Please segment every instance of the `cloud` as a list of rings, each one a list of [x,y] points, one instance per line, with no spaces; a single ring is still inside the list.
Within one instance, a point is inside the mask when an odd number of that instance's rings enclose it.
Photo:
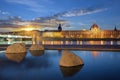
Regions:
[[[11,28],[9,27],[15,28],[19,26],[21,26],[16,23],[20,22],[24,22],[23,21],[20,17],[16,16],[15,17],[9,16],[8,15],[7,19],[1,19],[0,22],[0,28]]]
[[[47,28],[47,29],[51,28],[55,28],[59,25],[57,24],[62,24],[63,25],[67,23],[67,21],[65,20],[58,19],[54,19],[50,18],[50,19],[42,17],[36,18],[33,20],[24,20],[17,16],[12,17],[14,16],[10,16],[6,19],[2,20],[0,20],[0,29],[5,28],[6,28],[6,32],[7,31],[8,27],[10,31],[10,28],[14,28],[15,29],[16,28],[18,30],[20,30],[24,28],[33,28],[35,30],[40,30],[38,29],[42,30],[41,29],[43,30]],[[64,25],[63,27],[65,27]],[[5,32],[5,29],[4,30]]]
[[[98,13],[99,12],[106,11],[108,9],[106,8],[94,8],[90,7],[86,9],[75,9],[68,11],[63,12],[55,14],[55,15],[52,16],[54,17],[69,17],[80,16],[90,14]]]
[[[90,8],[82,9],[75,9],[63,12],[58,13],[51,16],[45,17],[40,17],[36,18],[33,20],[24,20],[17,16],[7,16],[7,19],[4,19],[0,20],[0,28],[23,28],[27,26],[29,27],[33,27],[37,29],[44,29],[48,28],[47,29],[51,28],[55,28],[59,25],[57,24],[62,24],[63,27],[69,29],[67,28],[71,28],[71,26],[68,22],[67,20],[62,20],[59,18],[65,17],[69,17],[80,16],[85,15],[92,14],[100,12],[105,11],[108,9],[106,8],[94,8],[88,7]],[[34,7],[40,7],[37,5],[39,4],[35,2],[34,1],[35,0],[31,0],[29,1],[32,1],[30,2],[27,0],[18,0],[20,1],[16,0],[10,0],[13,2],[29,6]],[[26,1],[30,3],[30,4],[29,4],[25,2],[26,3],[20,2],[22,1]],[[86,24],[80,23],[78,24],[82,26]],[[2,13],[4,12],[0,10],[0,13]],[[32,4],[31,6],[32,2],[33,1],[34,3],[33,2],[33,6]]]
[[[9,12],[4,11],[0,10],[0,14],[5,15],[9,15]]]
[[[44,8],[45,8],[45,4],[52,4],[54,2],[51,0],[5,0],[6,2],[18,4],[26,6],[28,10],[30,10],[36,12],[40,12],[41,10],[39,9]]]
[[[28,6],[31,7],[40,7],[40,5],[34,0],[5,0],[8,2],[15,3]]]
[[[0,19],[4,19],[9,18],[7,17],[11,14],[10,13],[6,11],[0,10]]]

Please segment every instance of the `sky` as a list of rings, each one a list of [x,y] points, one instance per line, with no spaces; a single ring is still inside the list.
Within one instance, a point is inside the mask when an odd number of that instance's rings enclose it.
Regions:
[[[90,28],[93,23],[97,23],[100,28],[104,30],[110,30],[114,29],[115,25],[119,30],[120,28],[120,7],[119,9],[120,4],[120,0],[0,0],[0,32],[18,30],[18,29],[21,30],[25,28],[33,28],[39,30],[52,29],[56,29],[58,26],[58,24],[62,24],[63,30],[80,30],[84,28],[86,29],[90,29]]]

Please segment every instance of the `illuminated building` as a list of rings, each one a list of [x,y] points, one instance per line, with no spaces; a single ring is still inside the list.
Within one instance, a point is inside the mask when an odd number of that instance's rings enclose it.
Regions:
[[[104,41],[100,41],[105,39],[110,40],[119,39],[120,41],[120,30],[117,30],[116,26],[114,30],[101,30],[99,26],[95,23],[90,27],[90,30],[62,30],[61,24],[60,26],[59,24],[58,30],[50,30],[44,31],[42,32],[42,36],[44,40],[43,39],[43,44],[81,44],[81,45],[85,43],[82,41],[87,40],[89,41],[89,44],[93,44],[92,40],[97,40],[96,43],[95,42],[93,43],[97,45],[98,44],[104,44]],[[112,44],[113,44],[113,42],[109,42]]]
[[[114,30],[101,30],[99,26],[98,25],[94,23],[91,27],[90,30],[63,30],[62,32],[62,27],[61,29],[59,24],[58,30],[53,30],[43,31],[42,34],[43,32],[43,37],[58,38],[120,38],[120,30],[118,30],[117,31],[116,26]]]

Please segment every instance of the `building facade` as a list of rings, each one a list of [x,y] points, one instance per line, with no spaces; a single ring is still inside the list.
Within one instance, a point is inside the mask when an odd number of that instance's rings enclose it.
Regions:
[[[116,26],[114,30],[101,30],[99,26],[95,23],[91,26],[90,30],[63,30],[63,32],[61,28],[59,24],[58,30],[43,31],[42,34],[43,37],[56,38],[120,38],[120,30],[118,30],[117,31]]]
[[[85,41],[89,42],[86,44],[93,44],[91,43],[98,44],[108,44],[104,42],[106,41],[103,41],[104,39],[106,40],[106,38],[109,42],[109,44],[113,44],[115,42],[111,40],[115,40],[120,40],[120,30],[117,30],[116,26],[114,30],[101,30],[99,26],[95,23],[90,27],[90,30],[62,30],[62,28],[59,24],[58,30],[53,30],[43,31],[42,34],[42,39],[43,37],[42,43],[48,45],[52,45],[50,44],[56,45],[67,44],[65,45],[70,44],[68,45],[76,44],[81,45],[85,43],[83,42],[87,43]],[[118,44],[120,44],[120,42],[118,41]],[[94,39],[94,43],[93,41]]]

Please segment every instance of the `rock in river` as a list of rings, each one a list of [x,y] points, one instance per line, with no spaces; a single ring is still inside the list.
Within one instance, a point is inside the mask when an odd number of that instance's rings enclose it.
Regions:
[[[16,43],[14,44],[13,44],[7,47],[5,55],[9,60],[17,62],[20,62],[25,58],[26,54],[27,51],[24,43]]]
[[[66,50],[66,52],[65,50],[62,54],[62,56],[60,60],[60,66],[67,67],[72,67],[82,65],[84,64],[82,59],[78,56],[71,52]]]
[[[41,45],[37,44],[33,44],[30,48],[29,50],[30,50],[31,55],[36,56],[40,56],[44,54],[44,47]]]

